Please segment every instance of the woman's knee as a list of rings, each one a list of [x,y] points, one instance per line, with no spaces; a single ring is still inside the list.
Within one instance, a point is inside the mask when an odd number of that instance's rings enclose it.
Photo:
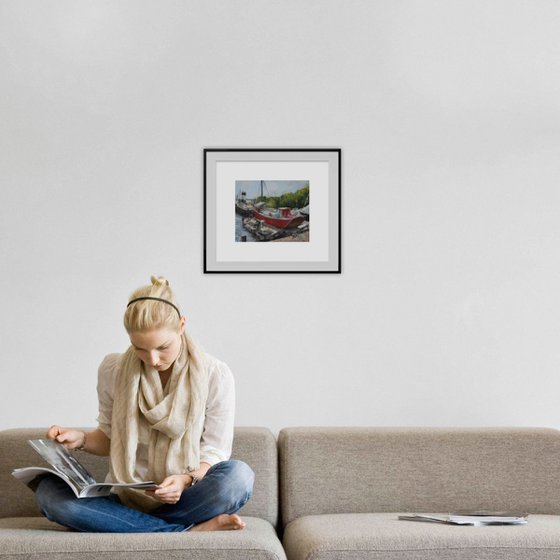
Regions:
[[[55,501],[55,497],[60,493],[60,479],[52,475],[47,475],[39,478],[39,480],[33,481],[34,485],[36,501],[41,510]]]
[[[233,460],[229,461],[233,464],[232,471],[232,477],[239,486],[244,490],[250,494],[252,494],[255,479],[255,475],[252,469],[245,463],[241,461],[237,460]]]
[[[244,503],[249,500],[252,495],[255,475],[252,469],[244,462],[237,460],[228,460],[220,463],[215,466],[217,471],[223,476],[224,483],[223,488],[229,495],[231,500],[236,502],[240,501]]]
[[[234,480],[244,484],[252,486],[255,476],[253,471],[247,464],[242,461],[234,459],[224,461],[220,462],[214,465],[208,473],[208,474],[213,473],[226,477],[229,481]]]
[[[38,483],[35,490],[37,505],[42,514],[50,520],[59,522],[72,513],[73,505],[77,499],[66,483],[60,480],[57,476],[49,475],[42,478]]]

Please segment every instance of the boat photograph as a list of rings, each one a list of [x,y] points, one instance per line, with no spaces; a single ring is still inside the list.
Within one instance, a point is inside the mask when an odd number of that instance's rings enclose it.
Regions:
[[[235,211],[236,217],[236,241],[243,242],[266,242],[270,241],[285,242],[309,242],[309,181],[302,180],[296,181],[262,181],[236,181]]]

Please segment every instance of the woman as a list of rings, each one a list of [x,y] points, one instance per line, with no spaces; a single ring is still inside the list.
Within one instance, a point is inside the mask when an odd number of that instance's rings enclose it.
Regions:
[[[88,433],[55,425],[49,429],[47,436],[69,448],[110,457],[109,481],[129,483],[153,479],[160,487],[151,491],[118,488],[110,497],[77,499],[67,485],[56,476],[49,475],[41,479],[36,489],[36,497],[40,510],[49,519],[74,530],[94,532],[161,532],[227,530],[241,529],[246,525],[236,513],[251,497],[254,478],[252,470],[241,461],[229,460],[233,438],[234,398],[233,376],[227,365],[203,353],[185,331],[185,318],[178,309],[173,292],[164,278],[152,277],[150,286],[141,287],[132,294],[124,315],[124,324],[132,344],[123,355],[114,354],[107,356],[100,365],[98,383],[99,413],[97,429]]]

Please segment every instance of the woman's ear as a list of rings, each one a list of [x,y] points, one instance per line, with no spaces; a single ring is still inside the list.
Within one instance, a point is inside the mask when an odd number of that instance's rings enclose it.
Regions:
[[[183,334],[185,330],[186,318],[184,315],[181,315],[180,319],[180,323],[179,328],[180,326],[179,333],[182,334]]]

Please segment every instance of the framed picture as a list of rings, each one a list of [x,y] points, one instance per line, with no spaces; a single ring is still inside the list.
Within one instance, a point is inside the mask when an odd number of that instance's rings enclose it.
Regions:
[[[247,273],[341,273],[341,149],[212,149],[204,149],[204,273]]]

